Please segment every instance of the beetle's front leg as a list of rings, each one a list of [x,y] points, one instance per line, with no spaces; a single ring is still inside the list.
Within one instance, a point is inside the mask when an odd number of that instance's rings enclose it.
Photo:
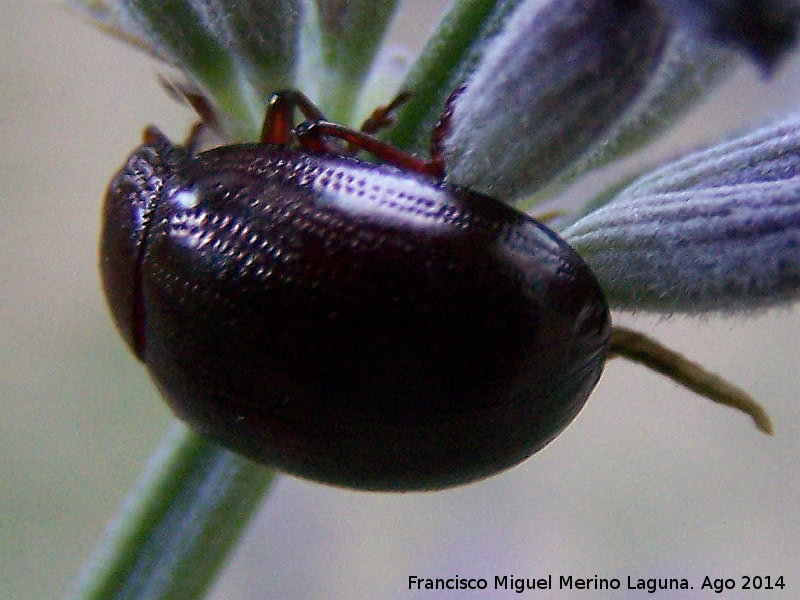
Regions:
[[[360,131],[367,134],[374,134],[384,129],[386,129],[394,125],[394,112],[403,104],[411,99],[412,95],[410,91],[402,91],[387,105],[377,107],[361,125]]]
[[[292,131],[294,116],[294,109],[298,108],[306,119],[312,121],[325,121],[325,116],[307,96],[297,90],[289,89],[273,93],[269,100],[260,139],[261,143],[277,145],[288,145],[292,138]]]
[[[425,160],[399,149],[384,141],[360,131],[354,130],[344,126],[326,121],[307,121],[296,127],[295,134],[302,148],[315,153],[325,152],[328,148],[324,137],[333,137],[347,142],[353,148],[366,151],[383,161],[403,169],[435,177],[440,179],[444,176],[441,161]]]

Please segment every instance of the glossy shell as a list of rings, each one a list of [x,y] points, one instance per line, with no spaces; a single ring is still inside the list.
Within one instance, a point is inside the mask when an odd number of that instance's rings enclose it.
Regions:
[[[112,181],[106,199],[101,253],[104,285],[116,321],[126,340],[146,365],[173,410],[196,429],[244,455],[302,477],[350,487],[379,490],[437,489],[472,481],[517,464],[552,440],[577,414],[602,373],[610,326],[607,305],[591,270],[563,240],[538,222],[492,199],[422,175],[331,154],[318,155],[266,145],[225,146],[193,157],[160,136],[153,145],[140,147]]]

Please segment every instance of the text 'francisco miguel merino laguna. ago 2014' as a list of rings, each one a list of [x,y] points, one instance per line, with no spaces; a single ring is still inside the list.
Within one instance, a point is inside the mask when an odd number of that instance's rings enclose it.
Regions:
[[[511,575],[496,576],[492,578],[466,578],[457,576],[449,578],[427,578],[410,575],[408,579],[408,589],[427,590],[486,590],[492,584],[493,589],[503,589],[521,593],[530,590],[574,589],[581,590],[615,590],[619,589],[640,590],[653,594],[661,590],[695,589],[686,578],[640,578],[628,576],[624,579],[616,578],[605,578],[597,576],[586,578],[569,575],[559,575],[556,580],[551,574],[541,578],[524,578]],[[762,589],[764,580],[769,582],[765,589],[784,588],[783,577],[749,577],[744,577],[741,585],[741,589]],[[735,579],[716,579],[706,576],[699,588],[717,593],[736,588]],[[752,583],[758,578],[758,587]]]

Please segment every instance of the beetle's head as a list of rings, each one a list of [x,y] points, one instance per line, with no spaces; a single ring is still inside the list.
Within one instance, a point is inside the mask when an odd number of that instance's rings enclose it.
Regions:
[[[180,148],[174,146],[163,133],[151,126],[145,132],[143,145],[137,148],[110,182],[104,202],[100,253],[100,265],[103,284],[108,302],[116,324],[128,345],[140,358],[144,343],[144,327],[141,300],[141,265],[144,255],[145,239],[151,216],[178,177],[180,166],[187,154]]]

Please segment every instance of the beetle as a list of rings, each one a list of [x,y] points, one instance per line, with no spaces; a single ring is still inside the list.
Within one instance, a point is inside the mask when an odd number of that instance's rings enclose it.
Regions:
[[[305,478],[358,489],[406,491],[444,488],[484,478],[521,462],[555,438],[577,415],[600,377],[609,349],[610,320],[607,302],[590,268],[567,243],[543,224],[493,198],[443,181],[439,145],[448,112],[437,126],[429,162],[404,153],[363,131],[329,123],[303,94],[290,89],[271,97],[260,143],[227,145],[202,152],[173,144],[154,127],[110,182],[104,203],[100,253],[103,285],[114,320],[127,344],[146,367],[172,410],[195,430],[252,459]],[[366,149],[381,162],[367,162],[353,154]],[[305,119],[294,127],[297,108]]]

